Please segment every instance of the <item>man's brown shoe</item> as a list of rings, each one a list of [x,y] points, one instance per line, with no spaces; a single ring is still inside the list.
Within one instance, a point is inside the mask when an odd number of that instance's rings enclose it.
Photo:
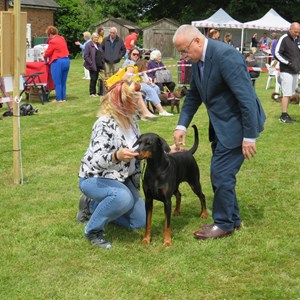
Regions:
[[[220,238],[231,235],[234,232],[232,231],[225,231],[221,229],[215,225],[212,226],[212,227],[201,230],[194,232],[195,238],[198,239],[215,239]]]
[[[216,224],[201,224],[199,228],[203,230],[210,228],[211,228]],[[241,225],[237,225],[239,226],[234,226],[234,230],[238,230],[241,229]]]

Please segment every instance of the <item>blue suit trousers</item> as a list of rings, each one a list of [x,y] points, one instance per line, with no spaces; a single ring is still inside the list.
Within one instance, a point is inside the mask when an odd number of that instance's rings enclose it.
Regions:
[[[220,229],[227,231],[232,231],[235,226],[239,226],[241,222],[235,188],[236,184],[236,176],[242,165],[244,158],[242,151],[242,146],[232,149],[228,149],[223,146],[218,139],[216,139],[212,144],[212,150],[213,154],[211,162],[211,181],[214,193],[213,208],[212,210],[214,222]]]

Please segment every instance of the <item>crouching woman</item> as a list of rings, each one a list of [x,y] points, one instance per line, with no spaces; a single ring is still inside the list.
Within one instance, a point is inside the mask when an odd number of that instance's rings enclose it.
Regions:
[[[111,87],[107,94],[103,95],[99,117],[93,127],[89,146],[85,154],[82,159],[79,174],[79,185],[80,189],[86,197],[85,199],[86,203],[81,203],[82,207],[86,206],[91,214],[91,216],[85,228],[84,237],[93,244],[101,248],[108,249],[113,246],[104,236],[105,228],[107,224],[111,222],[129,229],[137,229],[145,226],[146,215],[144,202],[138,191],[141,172],[141,168],[140,161],[135,158],[138,154],[132,150],[132,146],[135,142],[140,134],[136,119],[137,104],[134,95],[134,83],[130,85],[125,81],[120,81]]]

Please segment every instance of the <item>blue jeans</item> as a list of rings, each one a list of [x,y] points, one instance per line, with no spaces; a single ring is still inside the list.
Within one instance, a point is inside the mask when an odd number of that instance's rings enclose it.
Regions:
[[[114,223],[129,229],[135,229],[145,227],[146,217],[145,208],[145,204],[142,198],[130,179],[128,179],[124,182],[120,182],[112,179],[97,177],[92,177],[90,178],[80,178],[79,185],[80,190],[89,198],[94,200],[90,201],[90,206],[89,208],[92,215],[85,228],[85,232],[86,234],[92,231],[105,231],[105,226],[110,222]]]
[[[160,100],[160,99],[158,95],[160,94],[160,90],[158,86],[155,84],[148,85],[148,84],[143,82],[141,83],[142,91],[144,91],[146,96],[146,100],[151,101],[154,105],[155,106],[162,102]]]
[[[61,101],[62,100],[66,100],[66,83],[69,70],[70,66],[70,59],[67,57],[63,58],[60,58],[52,62],[50,66],[51,73],[54,84],[55,85],[56,99],[57,100]]]

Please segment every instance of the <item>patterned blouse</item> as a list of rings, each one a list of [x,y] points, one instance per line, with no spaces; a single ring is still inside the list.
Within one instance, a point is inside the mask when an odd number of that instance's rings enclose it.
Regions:
[[[105,116],[100,116],[93,126],[90,144],[86,152],[81,161],[81,164],[79,172],[79,177],[83,178],[94,177],[101,177],[113,179],[123,182],[129,177],[129,172],[130,162],[126,162],[122,161],[118,163],[114,163],[112,160],[113,153],[120,148],[130,148],[127,143],[124,135],[118,123],[111,117]],[[131,175],[136,187],[138,186],[141,173],[141,164],[139,160],[135,160],[135,172]],[[136,122],[133,129],[137,139],[140,133]]]

